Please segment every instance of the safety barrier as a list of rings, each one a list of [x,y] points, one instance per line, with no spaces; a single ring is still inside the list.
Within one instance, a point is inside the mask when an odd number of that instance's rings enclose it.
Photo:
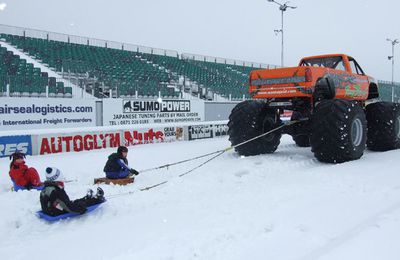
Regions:
[[[227,121],[191,123],[177,125],[167,124],[144,126],[99,127],[94,127],[83,129],[45,130],[32,130],[33,135],[4,136],[0,136],[0,157],[10,156],[13,152],[18,151],[31,155],[43,155],[60,153],[90,151],[111,148],[115,148],[121,145],[130,146],[145,144],[172,142],[186,140],[190,141],[194,140],[219,137],[227,134],[228,130]]]

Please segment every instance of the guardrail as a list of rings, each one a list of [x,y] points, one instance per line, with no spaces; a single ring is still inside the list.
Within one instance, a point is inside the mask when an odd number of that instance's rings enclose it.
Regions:
[[[179,53],[174,50],[163,49],[150,47],[127,43],[106,40],[87,37],[60,33],[15,26],[0,24],[0,33],[43,39],[72,43],[101,47],[138,52],[149,54],[162,55],[173,57],[179,57]],[[225,64],[245,66],[257,68],[277,68],[277,65],[266,64],[248,61],[237,60],[224,58],[192,54],[187,54],[183,53],[180,57],[194,59],[200,61],[205,61],[221,63]]]
[[[174,57],[178,57],[178,51],[150,47],[126,43],[93,38],[66,34],[47,31],[27,28],[0,24],[0,33],[10,34],[14,35],[44,39],[64,42],[71,43],[81,44],[100,47],[105,47],[115,49],[146,53],[149,54],[164,55]]]
[[[243,66],[255,68],[265,68],[272,69],[280,67],[276,65],[275,65],[260,63],[247,61],[231,59],[216,57],[211,56],[207,56],[196,54],[183,53],[181,56],[182,59],[188,59],[197,61],[210,62],[232,65],[234,65]]]

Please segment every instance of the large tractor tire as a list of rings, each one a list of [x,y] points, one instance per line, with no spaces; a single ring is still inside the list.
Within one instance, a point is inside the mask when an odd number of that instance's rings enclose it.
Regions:
[[[368,105],[366,108],[366,116],[368,124],[367,146],[370,150],[377,151],[385,151],[400,148],[400,108],[399,104],[388,102],[379,102]]]
[[[365,149],[367,136],[367,123],[364,111],[359,104],[354,101],[338,100],[322,100],[315,108],[312,117],[310,143],[314,154],[317,159],[322,162],[333,163],[341,163],[358,159],[362,156]]]
[[[244,101],[238,104],[232,111],[229,117],[228,128],[229,139],[233,146],[249,140],[253,138],[269,131],[283,124],[282,123],[276,110],[274,109],[268,108],[265,102],[250,100],[248,101]],[[234,149],[241,155],[246,156],[250,156],[269,153],[273,153],[277,148],[280,142],[281,134],[280,130],[262,137],[250,142],[237,147]]]
[[[300,123],[293,125],[292,136],[292,138],[298,147],[309,147],[310,145],[309,134],[307,133],[309,130],[307,126],[308,122],[303,122],[305,123]],[[305,117],[302,113],[294,110],[290,121],[294,121],[305,118]]]

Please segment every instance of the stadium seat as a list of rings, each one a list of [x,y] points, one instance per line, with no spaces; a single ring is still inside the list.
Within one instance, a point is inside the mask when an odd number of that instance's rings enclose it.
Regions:
[[[84,44],[78,44],[6,34],[0,36],[13,45],[58,71],[78,76],[86,75],[100,82],[102,86],[111,86],[120,88],[119,95],[128,96],[134,96],[136,91],[142,96],[158,96],[159,90],[163,96],[179,97],[179,92],[167,89],[167,85],[176,82],[181,77],[204,86],[203,89],[209,89],[213,92],[226,97],[230,95],[237,97],[247,96],[248,73],[254,68],[237,65],[229,65],[221,63],[191,60],[168,56],[91,46]],[[12,66],[11,70],[19,70],[22,76],[26,74],[30,77],[37,77],[41,71],[30,66],[22,68]],[[56,87],[55,96],[65,95],[66,91],[59,91],[60,87]],[[100,91],[95,91],[96,95],[101,95]],[[10,59],[8,53],[7,59]]]
[[[0,45],[0,75],[1,79],[0,86],[0,95],[5,97],[8,83],[10,87],[10,96],[17,97],[46,97],[45,90],[48,83],[48,78],[47,73],[42,73],[40,68],[36,68],[18,55],[15,55],[10,51]],[[8,36],[3,34],[0,36],[4,39],[12,39]]]

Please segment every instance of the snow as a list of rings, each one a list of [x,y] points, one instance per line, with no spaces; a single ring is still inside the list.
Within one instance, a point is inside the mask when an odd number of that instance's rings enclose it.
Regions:
[[[177,176],[205,161],[205,159],[158,171],[143,173],[137,177],[135,184],[128,186],[102,186],[108,196],[120,193],[133,192],[133,194],[113,198],[92,214],[48,225],[33,214],[40,208],[38,191],[10,192],[11,183],[7,175],[9,161],[5,158],[0,159],[0,204],[2,208],[0,215],[0,259],[122,259],[172,259],[176,260],[201,259],[225,259],[229,260],[254,259],[297,259],[301,260],[322,259],[364,259],[399,259],[400,221],[400,163],[398,159],[400,150],[381,153],[367,151],[360,160],[336,165],[320,163],[315,159],[309,148],[297,148],[290,137],[285,135],[276,153],[250,157],[241,157],[231,151],[226,153],[199,169],[181,178]],[[86,152],[27,157],[27,165],[35,167],[43,174],[45,167],[54,166],[62,170],[67,179],[79,181],[66,184],[66,189],[72,198],[83,196],[88,188],[96,189],[92,184],[93,178],[101,176],[106,157],[113,149]],[[146,145],[131,147],[127,158],[134,168],[141,170],[203,154],[228,147],[229,140],[225,137],[206,140]],[[147,192],[138,189],[162,182],[168,182]]]

